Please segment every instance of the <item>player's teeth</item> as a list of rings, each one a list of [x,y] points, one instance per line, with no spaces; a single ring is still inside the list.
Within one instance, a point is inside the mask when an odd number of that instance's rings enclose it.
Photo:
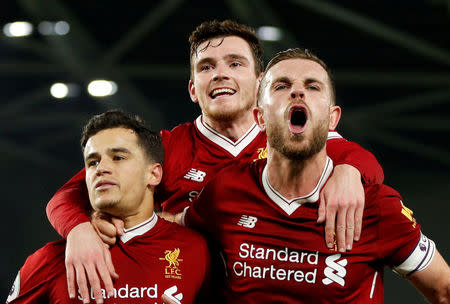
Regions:
[[[226,88],[222,88],[220,89],[214,90],[212,94],[210,94],[214,97],[219,94],[226,93],[233,94],[234,92],[233,90]]]

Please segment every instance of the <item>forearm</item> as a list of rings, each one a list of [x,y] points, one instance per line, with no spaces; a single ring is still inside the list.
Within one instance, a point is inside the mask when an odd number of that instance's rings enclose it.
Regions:
[[[363,182],[367,184],[379,184],[383,183],[384,177],[383,169],[373,154],[368,151],[356,143],[340,138],[338,139],[332,139],[327,141],[327,153],[333,161],[335,166],[341,164],[347,164],[353,166],[360,172]]]
[[[436,252],[432,262],[425,270],[414,273],[406,278],[432,303],[450,303],[450,269],[449,267],[439,252]]]
[[[81,223],[89,221],[88,212],[89,214],[90,206],[87,191],[84,179],[84,170],[82,170],[58,190],[48,203],[46,209],[47,217],[52,225],[59,234],[65,238],[67,238],[68,233],[76,226]]]

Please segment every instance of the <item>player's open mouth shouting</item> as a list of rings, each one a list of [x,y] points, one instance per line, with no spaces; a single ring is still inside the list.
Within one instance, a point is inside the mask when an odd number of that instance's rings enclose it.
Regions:
[[[290,106],[288,115],[289,123],[289,130],[294,134],[298,134],[303,133],[306,128],[306,126],[308,119],[308,114],[307,110],[305,106],[300,104],[295,104],[291,106]]]

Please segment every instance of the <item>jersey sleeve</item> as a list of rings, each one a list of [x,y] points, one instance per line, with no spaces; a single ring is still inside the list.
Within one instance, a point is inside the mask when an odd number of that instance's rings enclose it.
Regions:
[[[60,271],[55,271],[55,265],[59,263],[63,271],[65,271],[63,262],[62,262],[64,255],[58,256],[61,250],[64,251],[64,246],[53,246],[51,242],[28,257],[26,261],[19,271],[16,277],[10,292],[6,301],[6,303],[17,304],[29,304],[27,303],[40,304],[49,303],[50,283],[54,277],[58,275]]]
[[[76,226],[81,223],[90,221],[88,213],[91,208],[85,182],[85,170],[83,169],[62,186],[51,199],[47,205],[46,210],[49,221],[58,233],[65,238],[67,238],[68,233]]]
[[[396,272],[402,275],[407,275],[411,273],[425,269],[431,261],[435,253],[436,248],[434,242],[422,234],[420,226],[414,217],[412,210],[405,206],[399,194],[395,190],[385,187],[388,189],[386,194],[379,198],[379,235],[377,247],[377,251],[380,255],[380,258]]]
[[[383,169],[373,154],[366,150],[356,143],[346,140],[338,133],[334,131],[330,131],[328,135],[327,146],[327,154],[332,159],[335,166],[342,164],[348,164],[358,169],[365,184],[379,184],[383,183],[384,177]]]

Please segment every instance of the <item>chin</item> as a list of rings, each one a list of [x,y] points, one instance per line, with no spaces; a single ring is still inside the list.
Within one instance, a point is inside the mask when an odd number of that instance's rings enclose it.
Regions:
[[[222,110],[210,112],[209,115],[209,116],[215,120],[220,121],[233,121],[238,115],[238,113],[239,112],[230,110],[231,111],[225,111],[221,109]]]
[[[95,208],[101,211],[105,209],[108,209],[117,205],[118,204],[118,200],[105,198],[100,198],[102,199],[97,199],[95,202]]]

